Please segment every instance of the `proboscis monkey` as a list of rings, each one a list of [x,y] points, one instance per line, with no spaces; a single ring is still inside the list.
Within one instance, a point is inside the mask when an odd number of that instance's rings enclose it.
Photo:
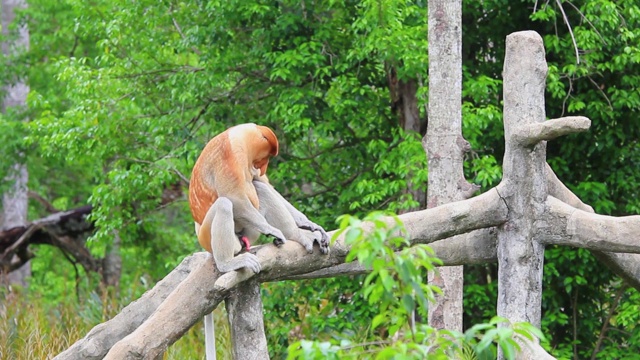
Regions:
[[[250,123],[234,126],[214,137],[204,148],[193,169],[189,190],[189,200],[197,236],[202,247],[212,253],[219,271],[226,272],[246,267],[257,273],[261,269],[254,254],[246,253],[235,256],[243,249],[237,235],[244,236],[253,242],[261,233],[275,237],[274,244],[281,245],[288,239],[301,243],[307,251],[312,252],[314,240],[318,242],[322,253],[328,253],[328,236],[322,227],[312,222],[283,198],[268,182],[266,174],[269,158],[278,154],[278,141],[274,133],[270,128]],[[311,230],[305,233],[300,229]]]
[[[244,244],[248,251],[250,245],[261,233],[275,237],[274,244],[281,245],[288,239],[301,243],[309,253],[313,253],[313,243],[318,242],[321,253],[327,254],[329,250],[329,238],[323,228],[311,221],[282,197],[268,182],[266,174],[269,158],[278,154],[278,141],[274,133],[270,128],[253,124],[242,124],[230,128],[216,136],[205,146],[193,169],[189,190],[189,199],[192,215],[195,221],[195,229],[200,245],[212,254],[216,265],[219,271],[224,272],[246,268],[256,273],[260,271],[260,265],[256,256],[248,252],[240,253]],[[205,316],[205,331],[207,359],[215,359],[212,315]]]

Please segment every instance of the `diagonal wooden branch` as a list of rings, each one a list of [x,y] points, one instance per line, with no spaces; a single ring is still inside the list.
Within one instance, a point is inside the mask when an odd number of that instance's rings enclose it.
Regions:
[[[120,313],[110,320],[94,327],[84,338],[79,340],[66,350],[55,357],[55,359],[102,359],[113,345],[132,332],[142,324],[158,307],[180,283],[184,281],[193,270],[205,266],[206,263],[210,263],[207,253],[198,253],[186,258],[172,271],[139,299],[133,302],[123,309]]]
[[[221,276],[216,272],[208,254],[200,253],[191,256],[190,273],[174,289],[161,304],[147,307],[134,307],[135,303],[124,309],[130,314],[134,310],[141,311],[146,318],[139,321],[137,317],[116,334],[104,334],[99,328],[111,327],[127,318],[117,315],[117,322],[98,325],[88,335],[55,359],[75,359],[98,358],[108,352],[106,359],[130,359],[153,358],[160,354],[206,314],[212,311],[229,293],[239,283],[253,277],[259,282],[273,281],[297,274],[302,274],[343,263],[349,248],[340,236],[332,246],[330,256],[323,256],[317,252],[310,256],[298,243],[288,242],[280,248],[269,245],[255,247],[255,253],[260,260],[263,271],[257,275],[244,271],[226,273]],[[496,190],[492,189],[486,193],[474,198],[444,205],[439,207],[401,215],[400,219],[405,223],[408,237],[415,243],[430,243],[450,236],[464,233],[472,230],[500,225],[506,220],[508,209]],[[455,256],[460,257],[461,252],[451,251]],[[114,345],[115,337],[122,339]],[[154,298],[154,304],[158,304],[158,300]],[[145,294],[145,300],[150,298]]]
[[[604,252],[598,251],[592,251],[593,255],[616,274],[626,281],[637,290],[640,290],[640,254]]]
[[[507,218],[508,210],[495,188],[483,194],[471,199],[450,203],[434,208],[403,214],[399,216],[406,228],[406,234],[412,245],[429,243],[473,230],[486,228],[502,224]],[[256,254],[260,260],[263,271],[257,275],[261,282],[277,280],[287,276],[302,274],[343,263],[350,248],[344,242],[343,237],[339,237],[331,247],[331,255],[322,257],[314,256],[305,256],[304,250],[297,246],[285,246],[279,249],[272,246],[260,247]],[[225,288],[232,287],[244,280],[247,275],[243,273],[230,272],[221,276],[215,283]],[[373,228],[365,223],[363,230],[367,231]],[[393,219],[389,219],[388,224],[393,223]]]
[[[592,254],[615,273],[636,289],[640,290],[640,254],[624,253],[617,253],[606,251],[601,251],[591,250]],[[594,213],[593,208],[587,204],[584,203],[563,184],[557,177],[551,168],[547,164],[546,168],[547,172],[547,179],[550,195],[576,208],[590,213]]]
[[[483,263],[493,262],[497,261],[496,249],[497,235],[495,227],[491,227],[472,231],[466,234],[458,235],[430,243],[429,245],[434,251],[437,258],[441,260],[443,266],[452,266]],[[371,269],[368,269],[358,262],[349,262],[303,274],[287,276],[276,280],[295,280],[334,277],[348,275],[348,276],[368,273]]]
[[[549,211],[544,213],[543,220],[538,222],[540,226],[542,241],[547,244],[564,245],[594,250],[630,253],[640,253],[640,216],[611,217],[587,212],[572,207],[553,197],[548,197],[546,204]]]
[[[550,195],[569,205],[573,207],[587,212],[594,213],[593,208],[589,205],[583,202],[569,189],[561,181],[550,166],[546,163],[545,167],[547,184],[548,188],[549,195]]]
[[[59,355],[55,359],[101,359],[112,349],[107,358],[122,358],[133,359],[157,356],[225,298],[235,285],[253,276],[246,272],[230,273],[218,278],[208,253],[197,253],[188,257],[173,271],[140,299],[128,306],[114,318],[93,328],[87,336]],[[407,234],[414,243],[429,243],[445,265],[456,265],[474,262],[496,262],[496,226],[504,222],[507,215],[507,208],[494,190],[475,198],[431,209],[400,215],[407,229]],[[281,250],[269,245],[256,247],[256,252],[264,263],[272,263],[269,269],[255,277],[258,282],[350,275],[368,272],[357,263],[343,263],[348,249],[339,238],[332,248],[332,256],[309,255],[296,244],[289,242]],[[640,263],[636,268],[626,267],[623,273],[640,278]],[[482,228],[459,237],[442,239],[447,236],[458,234],[474,227]],[[612,256],[623,257],[628,254],[611,254]],[[611,266],[615,269],[618,263],[614,262]]]

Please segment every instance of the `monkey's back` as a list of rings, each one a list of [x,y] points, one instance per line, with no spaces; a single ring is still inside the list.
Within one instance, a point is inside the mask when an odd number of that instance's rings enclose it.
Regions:
[[[258,199],[254,189],[247,188],[251,180],[246,145],[243,139],[230,139],[229,135],[231,128],[212,138],[205,147],[196,162],[193,169],[189,187],[189,201],[192,215],[196,223],[201,224],[211,206],[220,196],[228,197],[233,200],[246,195],[254,206],[258,207]]]

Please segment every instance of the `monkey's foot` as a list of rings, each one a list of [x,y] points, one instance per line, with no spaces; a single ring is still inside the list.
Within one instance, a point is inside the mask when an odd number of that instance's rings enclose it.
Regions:
[[[324,228],[308,220],[303,224],[299,225],[299,228],[312,231],[315,235],[316,231],[320,234],[320,238],[315,240],[318,244],[320,248],[321,253],[325,255],[329,253],[330,239]]]
[[[325,255],[329,253],[330,243],[329,238],[326,232],[322,231],[320,240],[318,240],[318,242],[321,253]]]

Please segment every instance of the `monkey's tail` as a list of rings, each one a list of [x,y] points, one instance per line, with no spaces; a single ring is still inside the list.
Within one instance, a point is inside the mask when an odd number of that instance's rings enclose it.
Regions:
[[[204,316],[205,340],[205,346],[206,360],[216,360],[215,342],[214,323],[213,312]]]

